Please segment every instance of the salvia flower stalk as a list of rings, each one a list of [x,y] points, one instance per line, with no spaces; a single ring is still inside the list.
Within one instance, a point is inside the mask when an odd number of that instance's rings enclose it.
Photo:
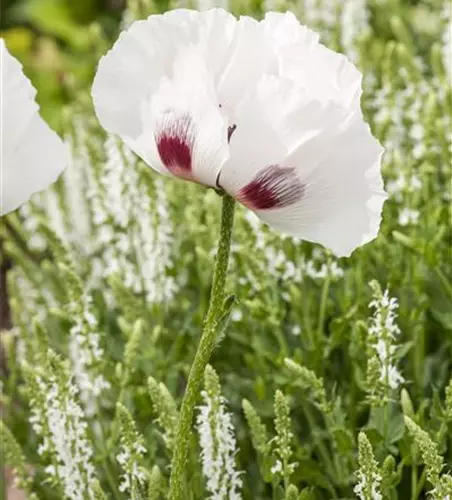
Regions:
[[[226,401],[221,392],[221,388],[218,376],[212,367],[207,365],[204,377],[204,389],[201,394],[204,402],[200,407],[196,422],[201,450],[203,472],[211,500],[222,500],[226,498],[233,500],[238,500],[242,498],[240,491],[242,486],[241,473],[236,470],[236,455],[238,451],[236,443],[235,433],[231,415],[226,408]]]

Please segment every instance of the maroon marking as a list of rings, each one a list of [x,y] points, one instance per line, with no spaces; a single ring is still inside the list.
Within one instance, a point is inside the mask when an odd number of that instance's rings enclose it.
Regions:
[[[247,207],[253,210],[262,210],[286,207],[298,201],[303,195],[305,187],[301,182],[293,167],[287,167],[276,165],[270,165],[258,173],[254,179],[240,190],[237,196],[237,200]]]
[[[192,155],[194,143],[194,126],[191,117],[188,115],[177,116],[172,113],[169,113],[163,120],[155,135],[158,152],[163,163],[170,172],[179,177],[190,179],[192,178]]]

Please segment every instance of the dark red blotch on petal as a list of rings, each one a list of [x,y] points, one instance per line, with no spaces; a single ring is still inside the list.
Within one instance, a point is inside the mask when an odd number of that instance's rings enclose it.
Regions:
[[[303,196],[304,190],[304,186],[301,182],[294,168],[276,165],[270,165],[258,173],[254,179],[240,190],[237,197],[238,201],[247,207],[253,210],[262,210],[286,207],[298,201]]]
[[[192,174],[192,159],[194,139],[194,127],[192,119],[187,115],[177,116],[170,113],[162,122],[157,131],[155,136],[158,152],[163,163],[170,172],[179,177],[187,178],[191,178]]]

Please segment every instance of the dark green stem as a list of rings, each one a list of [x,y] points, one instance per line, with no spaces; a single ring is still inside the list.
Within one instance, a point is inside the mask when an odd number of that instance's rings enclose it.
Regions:
[[[417,486],[413,494],[412,493],[412,497],[414,500],[418,500],[424,488],[426,480],[426,475],[427,469],[424,468],[424,469],[419,480],[417,484]]]
[[[335,466],[330,456],[330,453],[327,446],[325,444],[322,439],[317,436],[316,429],[317,425],[313,414],[309,406],[305,405],[303,409],[306,418],[309,426],[311,430],[311,434],[312,438],[320,456],[324,463],[327,473],[329,477],[332,481],[332,483],[337,483],[338,479],[335,470]]]
[[[183,500],[183,477],[188,455],[188,448],[192,425],[194,409],[202,384],[204,372],[208,363],[217,340],[218,321],[221,315],[225,294],[225,287],[232,235],[232,231],[234,215],[234,200],[227,195],[223,195],[223,200],[221,226],[217,252],[214,269],[210,300],[208,309],[204,324],[203,331],[193,363],[191,367],[186,389],[181,406],[171,470],[169,500]]]

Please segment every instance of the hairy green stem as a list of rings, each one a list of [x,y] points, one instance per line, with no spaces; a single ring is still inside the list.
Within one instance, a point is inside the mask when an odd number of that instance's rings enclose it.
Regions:
[[[227,195],[223,195],[221,226],[217,252],[215,261],[212,285],[209,305],[204,324],[203,331],[193,363],[191,367],[185,392],[181,406],[171,470],[169,500],[183,500],[183,475],[187,460],[189,439],[191,432],[194,409],[202,384],[204,372],[210,358],[216,342],[218,321],[221,315],[225,294],[225,287],[232,235],[232,231],[234,215],[234,200]]]

